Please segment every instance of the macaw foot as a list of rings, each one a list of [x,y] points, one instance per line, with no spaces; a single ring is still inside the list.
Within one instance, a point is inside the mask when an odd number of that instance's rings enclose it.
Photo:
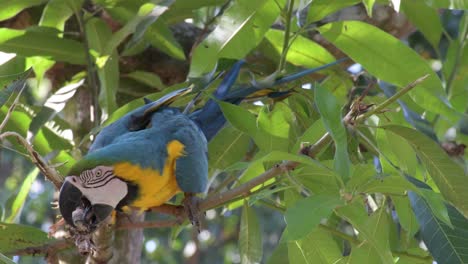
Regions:
[[[200,198],[199,198],[192,193],[184,193],[184,198],[182,202],[184,207],[185,212],[191,223],[196,227],[198,232],[200,232],[201,228],[200,219],[200,215],[199,206]]]

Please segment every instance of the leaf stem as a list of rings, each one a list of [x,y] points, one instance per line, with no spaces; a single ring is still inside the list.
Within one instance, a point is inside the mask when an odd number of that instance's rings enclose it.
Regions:
[[[384,108],[398,100],[401,97],[407,93],[412,89],[429,77],[429,73],[412,82],[389,98],[369,111],[363,114],[356,118],[356,121],[359,122],[364,120],[377,113],[381,112]]]
[[[294,0],[289,0],[288,3],[286,18],[285,25],[285,33],[283,43],[283,48],[278,68],[278,72],[282,72],[284,68],[286,61],[286,56],[290,45],[289,44],[290,37],[291,21],[294,5]]]

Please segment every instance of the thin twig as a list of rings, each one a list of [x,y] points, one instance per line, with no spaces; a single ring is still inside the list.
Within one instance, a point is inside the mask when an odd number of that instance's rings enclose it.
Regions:
[[[381,112],[384,108],[396,101],[402,96],[409,92],[412,89],[429,77],[429,73],[417,79],[409,84],[382,103],[378,105],[374,108],[356,118],[356,121],[362,121],[377,113]]]
[[[286,58],[287,53],[290,46],[289,44],[290,38],[291,21],[293,9],[294,7],[294,0],[289,0],[287,10],[285,25],[285,30],[283,42],[283,48],[278,67],[278,72],[281,72],[285,66]]]

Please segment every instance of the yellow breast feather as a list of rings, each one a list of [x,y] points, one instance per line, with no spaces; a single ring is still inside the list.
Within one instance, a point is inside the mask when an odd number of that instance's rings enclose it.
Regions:
[[[114,166],[114,173],[124,179],[137,185],[139,192],[135,201],[130,206],[138,207],[144,210],[156,206],[158,206],[166,202],[176,194],[181,191],[176,180],[175,173],[176,159],[184,155],[184,146],[180,141],[174,140],[167,145],[167,151],[168,155],[164,167],[162,175],[157,171],[150,168],[143,169],[137,165],[127,162],[119,163]]]

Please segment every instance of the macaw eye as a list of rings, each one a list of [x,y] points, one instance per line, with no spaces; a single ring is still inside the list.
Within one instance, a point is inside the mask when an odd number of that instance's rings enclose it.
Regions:
[[[96,177],[100,177],[102,174],[101,170],[98,169],[95,173]]]

